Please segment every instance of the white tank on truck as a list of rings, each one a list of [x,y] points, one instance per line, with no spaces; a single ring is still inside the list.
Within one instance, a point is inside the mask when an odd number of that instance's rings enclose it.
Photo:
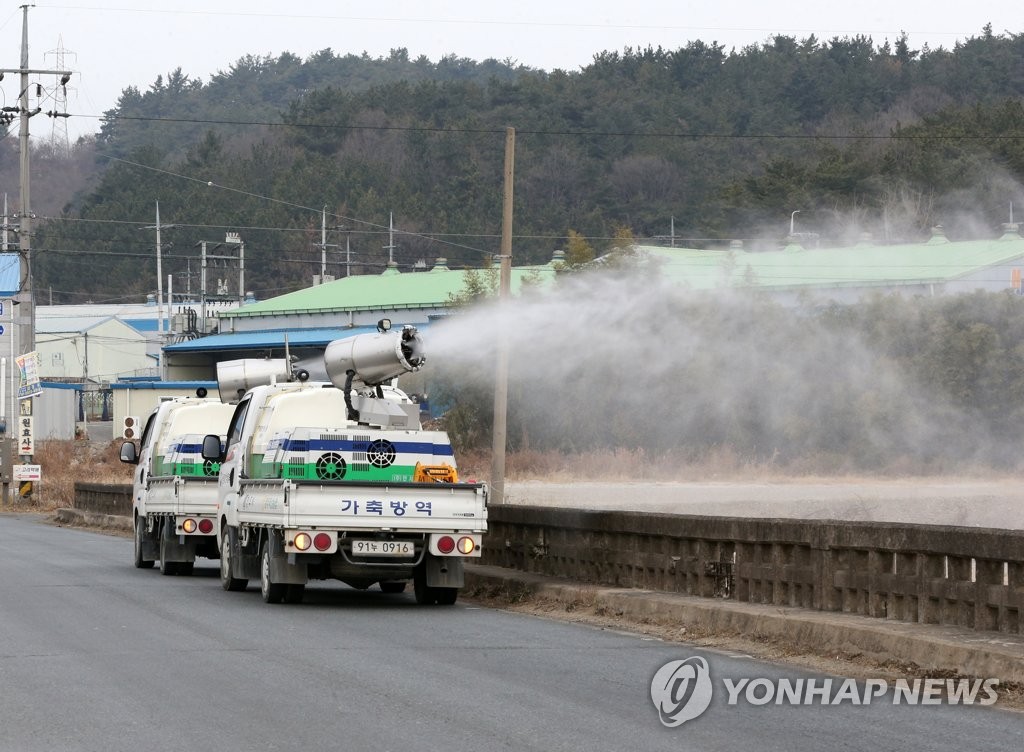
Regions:
[[[464,562],[479,557],[487,519],[485,484],[460,480],[448,434],[421,428],[419,407],[391,382],[402,374],[419,370],[426,359],[417,329],[407,326],[397,332],[383,319],[376,332],[338,340],[327,346],[321,367],[331,381],[309,381],[309,369],[292,367],[289,360],[233,361],[218,364],[218,380],[222,397],[237,402],[224,443],[216,433],[204,438],[203,461],[219,464],[218,529],[223,589],[244,591],[250,579],[258,579],[265,602],[300,602],[309,579],[337,579],[362,590],[375,585],[387,593],[402,592],[411,581],[418,603],[452,604],[463,584]]]
[[[218,558],[216,528],[218,463],[202,457],[203,440],[208,435],[224,436],[234,410],[231,406],[206,396],[206,390],[199,389],[196,397],[164,398],[147,418],[138,447],[132,440],[121,445],[120,457],[123,462],[137,465],[133,481],[134,565],[139,568],[150,568],[159,559],[161,572],[166,575],[190,574],[197,556]]]

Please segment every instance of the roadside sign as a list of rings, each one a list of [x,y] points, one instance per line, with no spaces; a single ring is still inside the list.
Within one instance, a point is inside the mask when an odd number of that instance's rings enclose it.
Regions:
[[[37,350],[15,357],[19,373],[18,399],[23,399],[42,393],[42,386],[40,382],[41,358]]]
[[[33,421],[33,417],[29,416],[22,416],[18,418],[18,437],[19,455],[33,455],[35,451],[34,440]]]
[[[24,481],[41,481],[41,465],[37,464],[16,464],[12,466],[12,479],[17,482]]]

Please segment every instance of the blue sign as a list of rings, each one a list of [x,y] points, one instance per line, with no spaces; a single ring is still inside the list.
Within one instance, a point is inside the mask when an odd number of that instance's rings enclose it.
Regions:
[[[1,335],[2,337],[5,332],[5,328],[1,323],[0,326],[0,337]],[[1,314],[3,312],[1,311],[0,311]]]

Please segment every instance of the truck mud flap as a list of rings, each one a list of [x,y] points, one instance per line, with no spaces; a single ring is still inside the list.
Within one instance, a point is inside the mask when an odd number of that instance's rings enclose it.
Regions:
[[[258,545],[254,546],[244,547],[240,543],[237,529],[233,527],[228,527],[229,544],[232,548],[231,562],[234,576],[241,579],[260,579],[260,558]],[[258,543],[258,536],[252,536]]]
[[[457,557],[440,557],[427,555],[422,565],[425,570],[425,578],[427,587],[460,588],[464,586],[464,560]]]
[[[289,555],[284,552],[281,537],[276,534],[271,534],[269,539],[271,548],[270,571],[270,578],[272,583],[302,585],[308,583],[307,564],[294,562],[296,558],[294,554]]]
[[[165,562],[180,562],[193,563],[196,557],[196,545],[194,540],[189,540],[187,536],[178,536],[173,518],[164,518],[159,546],[159,558]]]
[[[145,561],[153,562],[160,558],[159,530],[159,522],[153,523],[153,518],[139,517],[136,523],[142,526],[141,551],[141,558]],[[157,527],[156,531],[150,528],[150,524],[155,524]]]

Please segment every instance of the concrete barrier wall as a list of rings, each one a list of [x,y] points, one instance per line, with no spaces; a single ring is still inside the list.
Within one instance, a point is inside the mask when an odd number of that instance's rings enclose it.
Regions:
[[[133,486],[129,484],[98,484],[77,482],[74,486],[74,509],[104,514],[132,516],[132,494]]]
[[[1024,532],[942,526],[802,520],[753,519],[557,509],[521,506],[491,506],[489,513],[489,530],[484,543],[484,563],[601,584],[668,591],[754,603],[792,606],[898,620],[1022,634],[1021,612],[1024,607]]]

